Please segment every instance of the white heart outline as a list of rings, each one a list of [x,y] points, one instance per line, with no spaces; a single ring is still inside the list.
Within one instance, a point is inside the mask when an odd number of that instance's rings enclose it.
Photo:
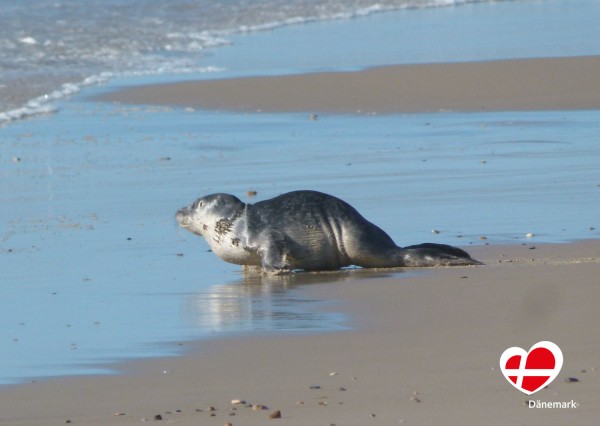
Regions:
[[[555,343],[548,341],[541,341],[533,345],[528,352],[519,347],[512,347],[505,350],[500,357],[500,368],[504,376],[510,384],[520,391],[528,395],[532,395],[551,383],[557,376],[559,374],[563,364],[563,355],[561,350]],[[548,349],[553,355],[555,359],[555,366],[553,370],[544,370],[549,377],[540,387],[533,391],[529,391],[518,386],[519,381],[517,379],[517,383],[513,383],[509,378],[509,376],[520,376],[514,372],[524,369],[524,363],[530,353],[534,350],[541,347]],[[515,355],[521,356],[521,366],[519,370],[509,369],[505,368],[506,362]]]

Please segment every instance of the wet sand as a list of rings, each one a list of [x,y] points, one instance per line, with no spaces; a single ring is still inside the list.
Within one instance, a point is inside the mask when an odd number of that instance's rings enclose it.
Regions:
[[[600,285],[600,241],[594,240],[572,244],[469,247],[470,253],[487,264],[480,267],[433,268],[411,277],[390,278],[358,274],[356,279],[306,288],[311,297],[334,301],[333,309],[348,313],[353,330],[313,335],[245,337],[219,340],[189,348],[187,356],[136,362],[125,366],[123,375],[58,379],[0,389],[0,423],[4,425],[59,425],[64,423],[94,425],[140,424],[143,419],[153,421],[158,414],[164,422],[188,425],[336,424],[341,425],[440,424],[453,425],[476,424],[592,424],[600,414],[597,398],[600,393],[600,336],[596,326],[600,321]],[[553,340],[564,353],[563,369],[551,386],[529,397],[510,386],[498,369],[499,356],[507,347],[520,346],[527,349],[540,340]],[[574,409],[528,409],[525,400],[568,402],[573,400],[579,405]],[[279,409],[283,418],[270,420],[269,416]],[[251,404],[265,405],[268,409],[252,410]],[[246,404],[232,404],[232,400],[244,400]]]
[[[139,104],[166,105],[222,110],[279,112],[380,113],[403,113],[453,111],[575,110],[600,108],[600,56],[549,58],[460,63],[403,65],[374,68],[356,72],[339,72],[216,80],[205,80],[134,87],[101,96],[100,100]]]

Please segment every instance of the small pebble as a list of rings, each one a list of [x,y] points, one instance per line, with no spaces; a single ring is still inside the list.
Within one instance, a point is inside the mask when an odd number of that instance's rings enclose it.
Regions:
[[[310,386],[311,391],[312,390],[316,390],[321,389],[321,386],[319,385],[314,385]]]
[[[247,191],[247,196],[249,197],[253,197],[257,195],[257,191]]]
[[[482,240],[487,240],[487,237],[485,236],[480,236],[479,239]]]
[[[565,382],[570,383],[574,383],[579,382],[579,379],[574,377],[569,377],[565,379]]]
[[[371,413],[370,416],[371,418],[375,418],[377,416],[373,413]]]
[[[126,414],[122,412],[117,412],[113,415],[118,416],[123,416]]]
[[[346,391],[347,389],[343,387],[339,387],[338,390],[341,391]]]
[[[267,406],[260,404],[256,404],[252,406],[252,409],[255,411],[267,410],[268,408]]]
[[[436,229],[433,229],[431,232],[434,234],[440,234],[440,231]]]
[[[157,421],[162,421],[163,419],[161,415],[159,414],[158,414],[154,416],[154,420]]]
[[[216,408],[214,406],[210,406],[208,409],[208,411],[212,411],[210,412],[216,411]]]
[[[318,404],[318,405],[323,406],[327,406],[327,402],[323,401],[319,401]]]
[[[269,419],[278,419],[282,417],[281,412],[282,411],[278,410],[269,415]]]
[[[234,399],[230,401],[232,405],[242,404],[246,404],[246,401],[238,399]]]
[[[532,238],[536,235],[532,233],[531,233],[527,233],[526,236],[528,238]]]
[[[336,372],[331,372],[330,371],[329,376],[335,376],[339,374]]]

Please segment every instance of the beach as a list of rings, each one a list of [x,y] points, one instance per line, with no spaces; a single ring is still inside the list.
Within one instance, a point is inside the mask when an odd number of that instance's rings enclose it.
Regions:
[[[570,244],[472,247],[470,252],[487,265],[478,267],[434,268],[406,278],[386,278],[387,271],[348,274],[342,282],[323,283],[306,288],[311,297],[332,301],[350,317],[351,330],[332,333],[288,336],[251,336],[216,340],[209,346],[190,344],[183,357],[125,363],[119,376],[68,378],[27,384],[1,391],[2,425],[57,425],[66,423],[93,425],[125,425],[154,420],[158,414],[168,424],[247,425],[278,424],[295,425],[318,424],[437,424],[458,425],[483,423],[493,425],[516,423],[535,425],[572,423],[589,424],[599,415],[596,398],[600,390],[599,337],[593,325],[600,320],[597,307],[600,295],[596,280],[600,269],[600,246],[597,241]],[[499,370],[499,356],[510,346],[528,347],[547,338],[559,345],[565,355],[562,371],[549,387],[529,397],[512,388]],[[527,400],[577,402],[577,408],[554,409],[528,408]],[[281,411],[281,419],[268,419],[275,411]]]
[[[599,309],[600,238],[599,210],[600,58],[597,46],[596,2],[588,1],[577,7],[567,0],[486,2],[442,7],[434,0],[421,8],[409,7],[382,13],[330,3],[318,17],[300,1],[285,15],[263,15],[273,4],[246,2],[251,20],[235,22],[237,33],[227,32],[231,10],[215,10],[213,31],[198,33],[186,2],[136,18],[144,9],[129,1],[120,4],[121,19],[98,0],[89,0],[102,13],[88,26],[88,10],[74,8],[70,16],[106,44],[97,50],[95,37],[79,39],[58,81],[68,84],[17,109],[23,100],[40,94],[17,93],[14,109],[0,117],[0,226],[0,357],[0,425],[96,425],[163,424],[250,425],[592,424],[599,416],[600,366]],[[256,203],[299,188],[321,191],[344,199],[401,246],[430,242],[462,247],[483,266],[374,270],[351,269],[273,277],[250,275],[216,257],[202,239],[176,226],[175,212],[199,196],[219,192],[233,193],[246,203]],[[500,371],[500,356],[509,347],[529,348],[541,341],[553,341],[562,351],[565,362],[553,383],[530,396],[514,388]],[[66,31],[59,42],[32,31],[7,47],[19,52],[22,64],[47,55],[49,65],[72,35]],[[144,22],[152,31],[133,34],[121,48],[104,38],[105,16],[120,21],[114,27],[128,33],[132,22]],[[75,85],[69,78],[73,70],[91,79]],[[110,62],[111,73],[101,74],[96,59]],[[566,408],[534,408],[544,401]],[[45,87],[57,87],[39,73]],[[0,91],[14,88],[0,80]]]
[[[600,56],[586,57],[547,58],[459,63],[425,64],[391,66],[355,72],[336,72],[264,77],[192,81],[168,84],[134,87],[101,96],[101,100],[126,103],[188,107],[216,110],[228,110],[248,112],[317,112],[349,114],[389,114],[393,113],[513,111],[532,110],[576,110],[600,108]]]

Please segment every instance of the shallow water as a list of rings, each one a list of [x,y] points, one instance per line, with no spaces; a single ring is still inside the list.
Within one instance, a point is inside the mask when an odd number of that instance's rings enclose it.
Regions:
[[[96,366],[118,359],[178,353],[186,340],[235,333],[270,331],[297,332],[335,330],[348,325],[329,303],[307,299],[300,286],[315,282],[342,281],[363,271],[348,271],[335,274],[309,274],[267,282],[243,276],[238,267],[219,261],[201,239],[178,228],[173,217],[176,209],[210,192],[230,192],[251,203],[295,189],[316,189],[344,198],[403,246],[427,241],[457,245],[565,241],[598,237],[600,132],[600,111],[354,116],[321,115],[313,122],[307,114],[236,114],[162,108],[110,105],[88,102],[84,95],[58,105],[60,113],[14,123],[0,130],[0,297],[0,384],[57,375],[108,371]],[[371,43],[355,44],[355,55],[340,42],[357,27],[385,33],[386,14],[345,23],[316,24],[240,38],[236,45],[219,50],[203,65],[228,68],[221,75],[287,72],[339,67],[344,69],[385,63],[401,56],[387,49],[370,49]],[[328,48],[313,49],[314,44],[298,44],[300,57],[279,56],[282,44],[311,41],[312,36],[339,46],[340,57],[321,62]],[[529,11],[548,4],[565,8],[565,2],[502,2],[502,8],[522,6]],[[476,6],[464,6],[455,18],[467,21]],[[426,23],[448,9],[438,9],[422,16]],[[485,43],[476,38],[471,54],[481,53]],[[115,85],[158,81],[121,79]],[[398,31],[397,21],[386,21],[390,32]],[[107,88],[97,87],[86,90],[86,97]],[[245,195],[250,189],[259,192],[253,199]],[[450,43],[444,51],[461,53]],[[426,41],[428,32],[414,31]]]
[[[228,332],[235,333],[262,330],[332,330],[343,326],[345,320],[318,302],[304,299],[301,292],[288,290],[298,283],[245,281],[238,267],[219,261],[200,238],[177,228],[173,217],[176,209],[209,192],[232,192],[249,203],[303,187],[332,193],[350,202],[369,219],[383,228],[402,246],[427,241],[459,245],[480,244],[483,235],[488,243],[564,241],[598,236],[598,193],[598,174],[600,111],[568,112],[421,115],[368,117],[322,116],[315,123],[304,114],[260,115],[223,114],[70,102],[59,116],[4,129],[4,149],[20,159],[4,165],[2,176],[2,229],[0,313],[3,365],[0,369],[2,380],[94,371],[94,365],[111,359],[175,353],[181,341]],[[346,278],[346,274],[315,276],[317,283]],[[253,189],[259,194],[250,200],[245,193]],[[174,342],[166,348],[155,342]],[[43,347],[43,360],[37,353]]]
[[[158,79],[206,78],[233,75],[263,74],[348,69],[401,63],[464,61],[549,56],[568,56],[600,54],[600,29],[596,22],[600,12],[600,4],[594,0],[511,0],[355,0],[351,2],[338,0],[230,0],[224,3],[205,0],[172,0],[168,2],[144,0],[81,0],[76,2],[57,0],[0,0],[0,125],[34,115],[55,112],[59,101],[88,87],[124,78],[143,81],[154,76]],[[270,35],[277,28],[276,44]]]
[[[450,7],[467,3],[463,0],[354,0],[350,2],[337,0],[232,0],[215,2],[211,0],[75,0],[0,0],[0,124],[54,110],[54,101],[76,92],[83,87],[107,81],[115,77],[171,74],[210,71],[202,63],[211,48],[231,43],[230,37],[239,34],[325,20],[349,19],[382,11],[409,8]],[[288,46],[288,50],[295,50],[296,46]],[[476,2],[488,0],[468,0]]]
[[[594,0],[585,0],[577,2],[561,0],[529,1],[516,1],[466,4],[456,7],[397,11],[367,16],[359,19],[312,23],[307,31],[307,26],[289,26],[276,31],[277,43],[271,42],[274,34],[266,32],[254,34],[250,37],[231,36],[232,46],[222,47],[206,58],[206,63],[222,71],[196,77],[201,78],[219,78],[223,76],[280,74],[303,72],[354,70],[377,66],[402,64],[481,61],[507,59],[596,55],[600,54],[600,31],[596,17],[600,15],[600,3]]]

